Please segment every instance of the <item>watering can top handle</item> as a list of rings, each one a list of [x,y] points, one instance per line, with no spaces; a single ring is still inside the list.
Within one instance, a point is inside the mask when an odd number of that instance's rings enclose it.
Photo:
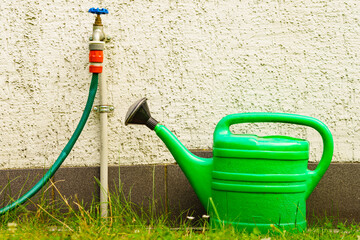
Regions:
[[[272,122],[289,123],[311,127],[318,131],[322,137],[323,143],[323,153],[320,161],[318,165],[314,171],[307,170],[310,176],[309,187],[309,195],[315,187],[327,169],[330,164],[333,154],[333,140],[332,135],[330,131],[326,125],[320,121],[314,118],[306,116],[294,114],[282,113],[241,113],[229,115],[220,120],[220,121],[217,125],[214,134],[214,138],[218,135],[232,135],[229,129],[231,125],[236,124],[242,123],[265,122]]]

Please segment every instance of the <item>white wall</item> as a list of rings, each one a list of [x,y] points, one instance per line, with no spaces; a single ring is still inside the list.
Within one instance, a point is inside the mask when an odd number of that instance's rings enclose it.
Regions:
[[[315,117],[327,124],[333,133],[335,142],[335,153],[333,161],[360,161],[360,4],[358,0],[248,1],[172,1],[105,0],[92,3],[88,1],[32,0],[25,1],[5,0],[0,3],[0,70],[0,169],[49,166],[53,163],[77,125],[86,100],[90,79],[88,71],[88,38],[91,33],[94,17],[86,11],[91,7],[107,7],[110,14],[102,18],[107,33],[112,36],[112,41],[106,45],[104,74],[108,77],[110,96],[109,103],[115,106],[115,112],[110,117],[110,164],[140,164],[172,162],[174,161],[156,135],[145,127],[137,126],[124,127],[124,118],[128,107],[137,99],[146,96],[154,117],[174,132],[187,147],[207,149],[212,147],[212,133],[217,122],[225,115],[240,112],[256,111],[297,113]],[[92,113],[88,123],[64,166],[90,166],[99,165],[99,122],[97,113]],[[275,124],[261,124],[253,126],[247,124],[237,128],[237,132],[247,131],[262,134],[278,133],[310,139],[312,146],[312,161],[319,160],[321,153],[321,139],[314,130]]]

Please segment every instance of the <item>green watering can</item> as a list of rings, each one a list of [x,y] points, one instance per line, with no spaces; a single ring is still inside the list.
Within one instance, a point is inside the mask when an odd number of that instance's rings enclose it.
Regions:
[[[329,166],[333,153],[333,139],[330,131],[323,123],[316,119],[300,115],[281,113],[242,113],[229,115],[223,118],[217,125],[214,132],[213,158],[201,158],[194,155],[164,126],[159,124],[151,115],[145,97],[134,103],[129,109],[126,116],[125,124],[143,124],[154,130],[168,148],[189,181],[202,204],[208,210],[210,217],[210,225],[214,228],[231,225],[237,230],[253,231],[255,228],[264,233],[275,227],[283,230],[294,231],[304,231],[306,227],[306,200],[312,192]],[[297,124],[312,127],[320,133],[323,141],[323,155],[317,167],[314,171],[307,169],[309,154],[309,141],[286,136],[270,136],[260,137],[255,135],[241,134],[233,134],[229,129],[231,125],[236,124],[254,122],[276,122]]]

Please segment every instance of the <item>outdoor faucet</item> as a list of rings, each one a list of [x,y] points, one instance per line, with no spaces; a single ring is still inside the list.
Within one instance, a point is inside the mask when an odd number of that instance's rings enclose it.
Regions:
[[[90,39],[91,42],[102,42],[106,40],[106,36],[103,30],[103,26],[101,18],[102,13],[103,14],[108,14],[108,10],[103,8],[90,8],[89,11],[90,13],[97,14],[95,21],[93,25],[93,31],[92,36]],[[92,50],[91,48],[90,50]]]
[[[104,41],[105,39],[105,34],[103,30],[103,27],[100,14],[97,13],[96,20],[95,18],[95,23],[93,24],[93,28],[92,41]]]
[[[103,30],[103,27],[100,14],[108,14],[108,10],[104,8],[90,8],[89,11],[90,13],[97,14],[95,21],[93,25],[93,32],[91,38],[90,36],[89,48],[90,52],[89,57],[90,66],[89,68],[90,72],[95,73],[102,73],[103,53],[103,52],[105,45],[106,36]]]

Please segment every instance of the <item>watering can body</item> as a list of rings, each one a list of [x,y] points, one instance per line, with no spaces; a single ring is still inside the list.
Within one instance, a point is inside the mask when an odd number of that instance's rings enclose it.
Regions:
[[[211,174],[211,197],[214,203],[210,206],[211,226],[225,226],[230,225],[237,229],[251,231],[256,228],[264,233],[273,228],[285,229],[292,231],[302,231],[306,229],[306,200],[328,167],[332,158],[333,146],[331,133],[326,126],[316,119],[299,115],[275,113],[246,113],[230,115],[224,118],[218,123],[214,133],[213,158],[213,168]],[[293,123],[312,127],[319,131],[324,141],[324,152],[323,157],[315,171],[307,170],[309,155],[309,141],[285,136],[273,136],[259,137],[255,135],[233,134],[229,129],[230,125],[246,122],[278,122]]]
[[[145,97],[130,107],[126,117],[125,124],[144,124],[156,132],[172,154],[192,186],[200,201],[210,215],[211,228],[232,226],[237,230],[253,231],[255,228],[264,233],[275,228],[284,229],[292,231],[302,231],[306,229],[306,200],[314,189],[326,171],[331,161],[333,153],[333,139],[330,131],[322,122],[314,118],[295,114],[277,113],[242,113],[229,115],[220,120],[214,131],[213,158],[201,158],[194,155],[181,143],[171,131],[151,117]],[[323,153],[316,169],[312,171],[307,168],[309,156],[309,141],[285,136],[273,136],[259,137],[255,135],[241,134],[233,134],[230,130],[230,125],[255,122],[274,122],[287,123],[308,126],[318,131],[323,141]]]

